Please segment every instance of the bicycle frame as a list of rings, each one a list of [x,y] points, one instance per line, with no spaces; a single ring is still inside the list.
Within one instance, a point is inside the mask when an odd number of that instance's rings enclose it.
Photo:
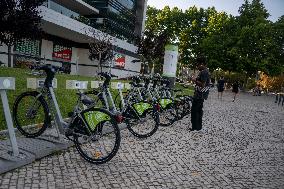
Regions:
[[[65,133],[64,130],[66,128],[69,126],[67,122],[64,121],[60,111],[58,103],[56,98],[55,95],[53,87],[49,87],[48,90],[51,97],[52,103],[53,101],[53,106],[55,110],[55,121],[56,129],[59,130],[60,133],[63,134]]]
[[[104,101],[104,102],[106,106],[107,110],[110,110],[109,106],[113,107],[112,113],[122,113],[126,111],[128,106],[129,102],[125,102],[125,100],[122,93],[122,89],[118,89],[122,104],[122,110],[120,112],[118,111],[117,110],[115,103],[114,103],[112,95],[108,87],[106,86],[102,86],[102,93],[101,91]],[[140,91],[138,87],[135,87],[134,90],[131,91],[130,94],[131,95],[136,92],[138,93],[140,100],[142,100],[142,96]],[[134,111],[139,120],[140,118],[140,116]],[[109,100],[107,98],[108,95],[110,99],[110,103]],[[130,107],[133,109],[133,108],[131,105]]]

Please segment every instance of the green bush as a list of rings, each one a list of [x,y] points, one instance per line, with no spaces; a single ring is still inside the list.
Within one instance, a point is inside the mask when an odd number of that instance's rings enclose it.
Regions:
[[[76,90],[66,90],[66,80],[79,80],[83,81],[98,80],[94,77],[79,76],[73,75],[62,74],[58,74],[56,75],[57,81],[57,89],[55,89],[55,92],[60,109],[63,117],[67,117],[68,112],[72,111],[77,99]],[[16,83],[16,90],[14,91],[11,90],[7,91],[10,109],[12,111],[13,104],[18,95],[26,91],[30,91],[34,89],[27,89],[27,78],[37,78],[37,76],[30,75],[31,71],[29,69],[11,68],[4,67],[0,67],[0,77],[15,77]],[[2,103],[2,101],[0,101],[0,130],[6,129],[6,124],[3,112]],[[43,79],[44,76],[39,77]],[[90,87],[90,83],[88,86]]]
[[[256,84],[256,80],[252,78],[248,78],[248,80],[247,80],[245,88],[248,90],[250,90],[254,88],[255,88]]]

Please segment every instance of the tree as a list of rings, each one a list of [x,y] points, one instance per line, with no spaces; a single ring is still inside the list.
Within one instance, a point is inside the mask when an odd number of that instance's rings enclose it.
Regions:
[[[202,40],[201,47],[208,58],[208,67],[213,70],[220,68],[224,70],[230,71],[238,71],[242,70],[241,65],[242,64],[238,64],[238,55],[235,48],[235,45],[237,41],[236,36],[236,32],[237,24],[234,17],[223,12],[219,12],[221,13],[216,13],[210,16],[208,25],[206,29],[208,36]]]
[[[197,56],[201,54],[205,54],[205,52],[202,46],[202,41],[206,38],[208,34],[207,27],[209,23],[209,20],[210,16],[216,14],[217,12],[214,7],[205,9],[201,8],[200,9],[194,6],[189,8],[185,11],[184,15],[186,19],[185,20],[185,27],[183,27],[179,35],[179,48],[180,58],[179,60],[180,64],[185,65],[191,68],[195,67],[194,63]]]
[[[101,32],[95,29],[91,29],[90,32],[91,32],[93,37],[89,43],[89,58],[92,60],[98,60],[99,64],[98,63],[100,71],[102,72],[102,67],[111,60],[113,59],[114,55],[114,47],[112,43],[113,42],[113,38],[109,35],[107,33]]]
[[[284,72],[284,29],[284,15],[282,15],[272,26],[273,30],[273,34],[272,36],[274,43],[274,47],[270,49],[270,65],[268,65],[272,68],[268,70],[270,71],[269,74],[272,75],[276,75],[283,74]]]
[[[179,45],[179,67],[187,67],[194,68],[194,60],[200,54],[204,54],[207,58],[210,70],[218,68],[231,72],[245,73],[250,76],[255,75],[259,70],[271,75],[276,75],[284,71],[283,33],[284,29],[284,19],[283,15],[275,24],[268,20],[269,14],[260,0],[246,0],[239,9],[240,16],[235,16],[229,15],[224,12],[217,12],[213,6],[206,9],[198,8],[194,6],[189,8],[183,12],[176,7],[171,9],[167,6],[160,10],[152,7],[148,7],[147,13],[146,30],[144,39],[146,39],[144,56],[148,56],[157,57],[153,55],[154,49],[154,45],[159,43],[155,40],[162,34],[167,34],[165,40],[168,43],[173,43]]]
[[[41,23],[41,16],[39,15],[39,11],[37,8],[46,0],[0,0],[0,17],[1,15],[0,22],[0,42],[6,44],[8,47],[8,66],[11,67],[11,49],[14,44],[18,41],[24,38],[33,39],[39,38],[41,34],[40,21]]]
[[[142,36],[138,45],[138,50],[137,52],[140,56],[143,63],[148,62],[148,65],[150,69],[151,69],[155,68],[157,72],[158,71],[162,69],[161,68],[164,56],[165,47],[168,42],[168,34],[166,31],[162,32],[159,36],[155,36],[153,31],[151,30],[145,30],[144,35]]]
[[[269,49],[274,47],[270,46],[274,43],[272,39],[271,27],[271,23],[268,19],[269,14],[260,0],[254,0],[250,3],[246,0],[244,4],[240,7],[239,11],[240,15],[236,18],[238,23],[238,32],[237,30],[238,37],[236,45],[236,51],[239,55],[239,61],[242,62],[244,70],[251,76],[255,74],[259,71],[263,71],[268,72],[269,68],[267,66],[269,61]]]

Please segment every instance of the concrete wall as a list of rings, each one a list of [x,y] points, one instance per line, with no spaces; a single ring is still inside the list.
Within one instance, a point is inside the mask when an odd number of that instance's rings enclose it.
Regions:
[[[77,55],[78,55],[78,59],[79,69],[78,71],[79,75],[93,76],[97,75],[97,68],[95,67],[91,67],[94,65],[98,65],[98,62],[94,61],[91,61],[89,58],[89,51],[88,49],[84,49],[78,48]],[[89,66],[82,66],[82,64],[85,65],[91,65]]]
[[[89,58],[89,53],[88,49],[78,49],[79,65],[79,74],[82,75],[93,76],[95,76],[101,71],[97,68],[99,67],[90,67],[94,65],[97,66],[98,66],[98,61],[91,61]],[[130,56],[124,55],[125,57],[125,68],[123,69],[118,69],[112,68],[111,71],[112,74],[119,76],[119,78],[123,78],[139,74],[140,73],[134,73],[136,72],[140,72],[141,67],[141,63],[132,63],[131,61],[135,59],[137,58],[135,58]],[[109,69],[108,68],[104,68],[103,71],[109,71]],[[90,65],[91,66],[86,66],[86,65]],[[134,72],[130,72],[132,71],[136,71]],[[130,70],[132,70],[131,71],[127,71]]]
[[[5,54],[0,54],[0,62],[5,63],[6,66],[8,61],[8,56]],[[0,44],[0,52],[4,52],[7,53],[8,51],[8,49],[6,45],[2,44],[1,46]]]
[[[71,62],[77,64],[75,65],[72,64],[71,67],[71,73],[69,73],[73,75],[76,74],[76,75],[79,74],[79,67],[77,67],[77,66],[79,59],[78,52],[78,48],[73,47],[72,49],[72,53]]]
[[[0,53],[1,51],[0,58],[0,62],[5,63],[5,66],[8,66],[8,55],[5,53],[8,53],[8,49],[7,45],[3,44],[1,45],[0,46]],[[11,59],[12,67],[13,65],[13,57],[12,55]],[[12,46],[12,52],[10,53],[13,53],[13,48]],[[1,53],[3,52],[4,54]]]

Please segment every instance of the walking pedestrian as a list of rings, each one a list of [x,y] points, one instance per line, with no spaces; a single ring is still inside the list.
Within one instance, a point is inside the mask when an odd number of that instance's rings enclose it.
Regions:
[[[217,84],[218,92],[218,98],[219,100],[219,96],[222,101],[222,97],[224,89],[225,81],[223,76],[221,76],[221,77],[218,81],[218,86]]]
[[[204,57],[198,57],[196,63],[197,61],[197,67],[199,71],[198,75],[195,79],[191,78],[191,79],[195,84],[195,89],[192,103],[191,116],[191,120],[192,126],[191,131],[198,131],[202,129],[203,106],[204,99],[205,100],[207,100],[209,94],[210,84],[210,77],[209,72],[206,66],[206,61]]]
[[[235,81],[232,86],[233,98],[233,103],[235,101],[236,97],[237,93],[238,95],[239,89],[239,85],[238,81]]]

